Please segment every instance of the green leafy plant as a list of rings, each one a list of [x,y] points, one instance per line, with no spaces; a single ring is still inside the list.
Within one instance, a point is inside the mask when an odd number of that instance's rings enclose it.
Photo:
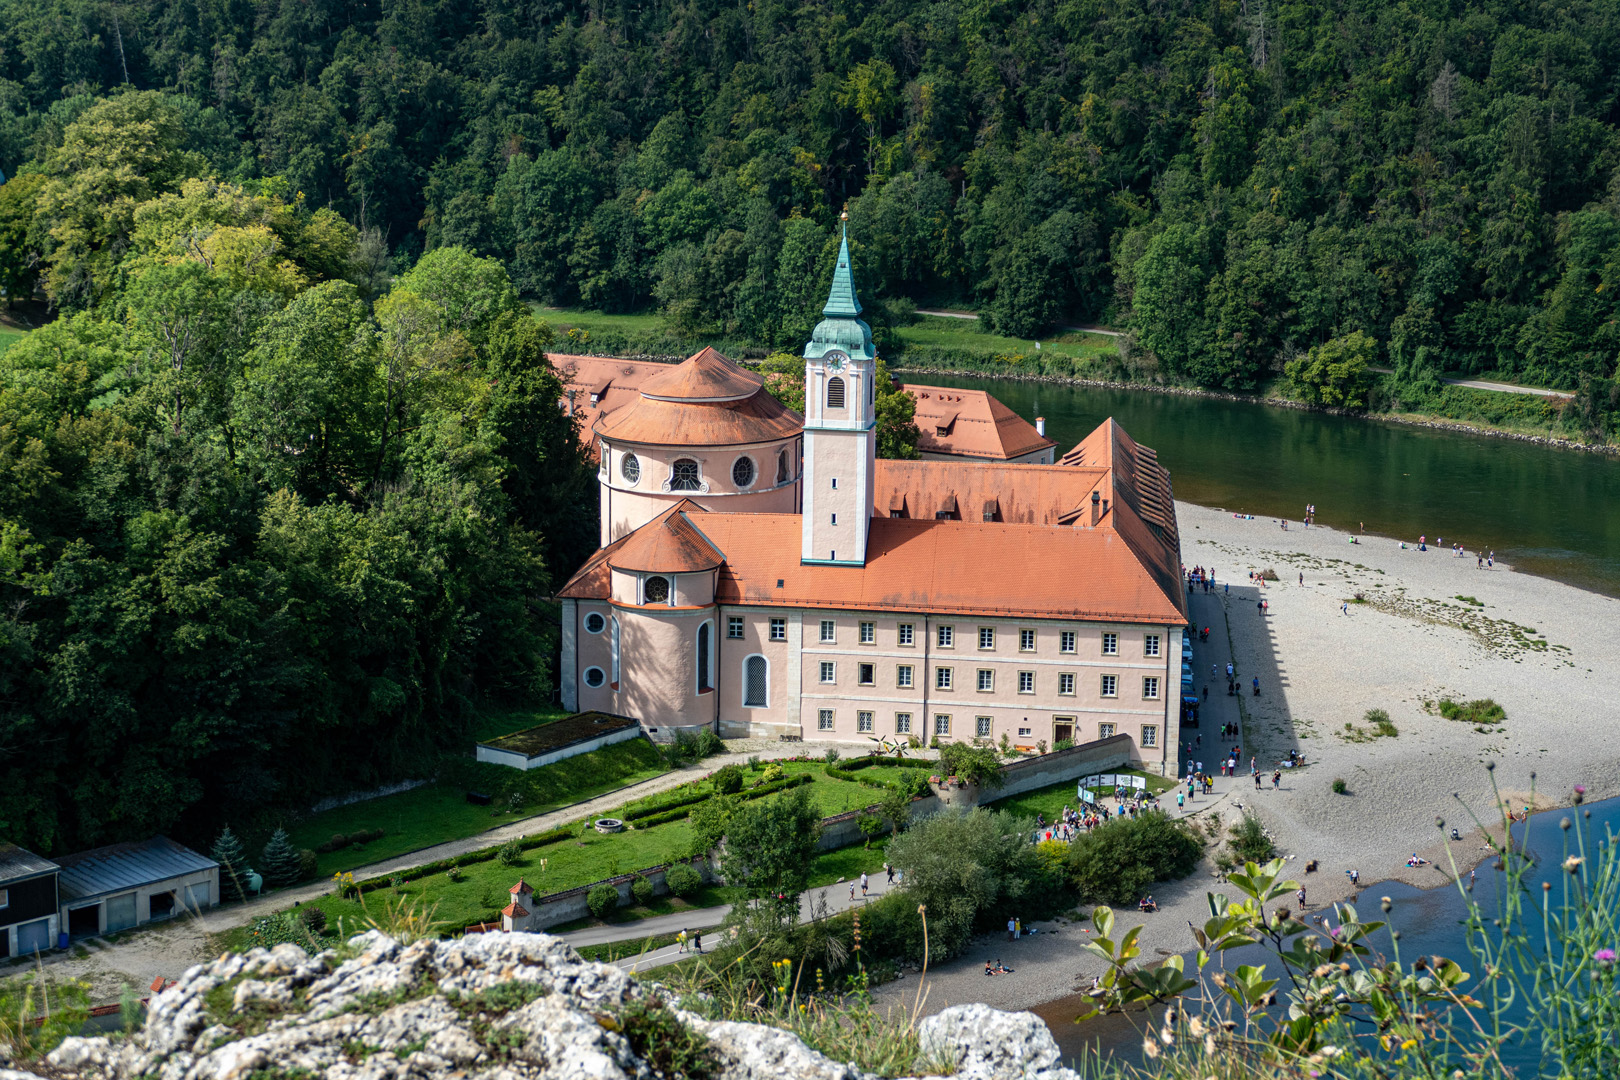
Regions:
[[[714,792],[723,795],[735,794],[741,790],[745,781],[745,775],[743,770],[739,765],[731,764],[722,767],[711,776],[710,781]]]
[[[1258,816],[1251,812],[1245,812],[1237,825],[1230,829],[1228,841],[1230,847],[1239,860],[1250,862],[1263,862],[1271,859],[1275,851],[1273,843]]]
[[[631,1002],[616,1017],[616,1026],[637,1056],[648,1063],[658,1076],[690,1080],[712,1080],[721,1074],[723,1065],[717,1052],[707,1039],[680,1021],[661,996],[651,995]]]
[[[80,980],[58,980],[48,977],[43,966],[37,964],[33,971],[21,977],[0,980],[0,1053],[24,1062],[43,1056],[69,1035],[77,1034],[90,1014],[90,985]]]
[[[262,850],[259,867],[266,886],[272,888],[283,888],[297,884],[301,878],[301,863],[297,849],[293,847],[284,829],[278,827]]]
[[[509,867],[518,865],[522,859],[523,849],[520,843],[514,839],[502,844],[497,852],[496,858],[500,865]]]
[[[1331,789],[1335,794],[1347,794],[1348,790],[1346,781],[1342,778],[1337,777],[1332,780]]]
[[[643,875],[637,874],[632,879],[630,885],[630,893],[634,903],[640,905],[647,905],[654,897],[655,889],[652,881]]]
[[[702,875],[692,866],[683,862],[670,865],[665,875],[666,885],[672,895],[685,898],[695,894],[703,885]]]
[[[587,893],[586,903],[589,913],[599,919],[604,919],[618,908],[620,897],[617,887],[605,882],[592,887]]]
[[[857,827],[864,839],[864,847],[870,848],[872,840],[882,834],[884,827],[884,822],[881,816],[868,813],[860,813],[856,820]]]
[[[1067,847],[1067,871],[1081,901],[1127,904],[1139,901],[1153,882],[1183,878],[1196,868],[1205,847],[1202,839],[1188,825],[1165,814],[1150,811],[1133,818],[1117,818],[1093,830],[1081,834]]]

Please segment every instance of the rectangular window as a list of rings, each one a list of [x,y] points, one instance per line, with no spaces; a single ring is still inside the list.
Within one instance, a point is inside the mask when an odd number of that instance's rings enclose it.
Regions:
[[[950,715],[944,714],[936,714],[934,718],[934,734],[937,736],[946,736],[950,735],[951,727],[951,719]]]
[[[953,626],[947,625],[942,625],[937,628],[937,643],[938,647],[945,648],[953,647],[954,643],[954,630]]]
[[[914,685],[913,678],[913,665],[897,665],[897,686],[900,688],[910,688]]]
[[[1035,676],[1033,671],[1020,671],[1018,674],[1018,692],[1022,694],[1030,694],[1034,693]]]
[[[820,625],[820,641],[823,643],[834,643],[836,640],[836,625],[834,620],[821,620]]]
[[[859,625],[859,642],[862,644],[875,644],[875,623],[868,621],[862,621]]]
[[[836,513],[832,513],[829,517],[831,518],[830,523],[833,527],[837,525],[837,517]]]
[[[836,680],[835,676],[836,666],[834,662],[824,661],[820,663],[820,681],[823,683],[834,683]]]
[[[1161,637],[1157,634],[1149,634],[1144,636],[1144,655],[1148,657],[1158,657],[1160,654],[1160,645]]]
[[[823,731],[831,731],[834,729],[835,717],[834,709],[820,709],[818,715],[818,730]]]
[[[1030,727],[1018,727],[1018,738],[1027,738],[1031,736],[1032,730]]]
[[[867,711],[860,711],[857,715],[857,733],[872,733],[874,729],[874,713]]]
[[[870,663],[862,663],[858,665],[859,684],[869,686],[875,684],[875,665]]]
[[[1156,747],[1158,744],[1158,725],[1144,725],[1141,730],[1141,734],[1140,745],[1145,748],[1150,747]]]
[[[1072,631],[1062,631],[1060,635],[1060,651],[1063,653],[1072,654],[1076,652],[1076,632]]]
[[[1060,673],[1059,678],[1059,691],[1060,695],[1075,695],[1075,675],[1072,673]]]
[[[902,623],[898,625],[898,644],[901,646],[914,646],[914,624]]]
[[[979,669],[977,673],[977,689],[982,692],[989,692],[994,690],[993,670],[989,669]]]
[[[786,618],[771,618],[769,626],[769,639],[772,641],[786,641]]]
[[[1117,697],[1117,675],[1101,675],[1100,686],[1100,694],[1102,697],[1109,698]]]
[[[1020,651],[1034,651],[1036,646],[1036,638],[1034,629],[1020,629]]]
[[[1149,700],[1157,700],[1159,697],[1159,683],[1160,681],[1158,677],[1144,677],[1143,682],[1143,698]]]
[[[911,713],[901,712],[895,714],[895,730],[897,734],[910,734],[912,729],[912,717]]]
[[[1106,739],[1114,736],[1116,732],[1116,725],[1113,723],[1101,723],[1099,726],[1099,739]]]
[[[1101,635],[1102,641],[1102,655],[1118,655],[1118,634],[1110,632],[1106,632]]]
[[[744,637],[744,619],[739,617],[728,617],[728,638],[735,639],[740,639]]]
[[[953,686],[953,669],[946,667],[940,667],[936,669],[936,689],[945,690],[950,690]]]
[[[976,737],[981,738],[989,738],[992,734],[993,722],[993,718],[988,716],[979,716],[975,718],[976,730]]]
[[[982,650],[993,650],[995,646],[995,631],[993,627],[980,627],[978,631],[978,647]]]

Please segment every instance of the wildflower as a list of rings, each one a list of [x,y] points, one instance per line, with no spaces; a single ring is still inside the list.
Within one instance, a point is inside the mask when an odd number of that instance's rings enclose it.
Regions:
[[[1142,1047],[1144,1055],[1150,1059],[1158,1058],[1159,1050],[1157,1045],[1151,1037],[1144,1038]]]
[[[1202,1021],[1196,1017],[1189,1018],[1188,1026],[1190,1033],[1196,1038],[1204,1036],[1206,1032],[1206,1027]]]
[[[1207,1056],[1214,1056],[1216,1049],[1216,1045],[1214,1037],[1210,1034],[1206,1034],[1203,1039],[1204,1051]]]
[[[1576,784],[1574,788],[1573,802],[1577,805],[1581,804],[1584,800],[1586,789],[1584,785]]]
[[[1596,951],[1593,955],[1593,959],[1600,964],[1607,966],[1611,966],[1616,962],[1617,956],[1616,950],[1608,948],[1603,948]]]
[[[1584,860],[1579,856],[1570,856],[1564,860],[1563,865],[1564,870],[1571,874],[1576,874]]]
[[[1418,1041],[1414,1038],[1409,1038],[1401,1043],[1401,1050],[1405,1051],[1413,1049],[1418,1045]]]
[[[1161,1027],[1159,1035],[1160,1039],[1167,1046],[1173,1044],[1174,1040],[1174,1033],[1167,1027]]]

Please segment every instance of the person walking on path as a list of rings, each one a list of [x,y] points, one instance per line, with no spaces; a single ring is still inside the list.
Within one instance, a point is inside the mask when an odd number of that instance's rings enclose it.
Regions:
[[[701,929],[694,932],[693,942],[695,951],[700,954],[703,952],[701,943],[702,935]]]
[[[860,882],[861,894],[863,898],[867,896],[868,886],[868,877],[867,873],[863,871],[860,877]]]
[[[1303,574],[1304,573],[1300,572],[1299,577],[1299,585],[1303,587]]]
[[[1260,791],[1262,788],[1261,775],[1256,771],[1253,775],[1255,790]]]
[[[849,898],[852,904],[855,898],[856,882],[852,880],[849,884]]]
[[[1184,794],[1178,791],[1177,798],[1178,810],[1184,813],[1185,809]]]
[[[1007,937],[1009,942],[1013,941],[1015,937],[1016,924],[1014,918],[1009,918],[1007,922]]]
[[[1341,604],[1341,614],[1346,615],[1348,614],[1347,607],[1348,609],[1348,602],[1346,601]]]
[[[681,954],[686,952],[687,936],[687,931],[683,929],[677,933],[677,940],[678,950]]]
[[[884,864],[884,869],[887,875],[886,884],[892,885],[894,883],[895,875],[894,867],[888,864]]]
[[[1254,696],[1260,696],[1260,684],[1257,676],[1253,678],[1253,692]]]

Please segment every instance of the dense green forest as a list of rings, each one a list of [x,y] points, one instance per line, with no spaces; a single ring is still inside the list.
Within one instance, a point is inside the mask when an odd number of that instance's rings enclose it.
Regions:
[[[482,699],[550,695],[542,597],[591,547],[590,473],[557,415],[545,328],[528,317],[523,300],[661,314],[672,335],[796,350],[816,317],[846,204],[861,284],[883,318],[909,301],[974,305],[996,332],[1023,338],[1065,321],[1102,319],[1131,330],[1122,357],[1138,376],[1250,389],[1295,364],[1329,378],[1348,358],[1393,366],[1395,392],[1421,396],[1441,372],[1492,373],[1582,390],[1583,410],[1612,409],[1620,334],[1620,7],[1596,2],[1298,0],[753,3],[253,0],[0,0],[0,287],[13,301],[37,293],[56,321],[9,349],[0,372],[0,834],[49,849],[177,828],[407,773],[425,748],[453,743]]]

